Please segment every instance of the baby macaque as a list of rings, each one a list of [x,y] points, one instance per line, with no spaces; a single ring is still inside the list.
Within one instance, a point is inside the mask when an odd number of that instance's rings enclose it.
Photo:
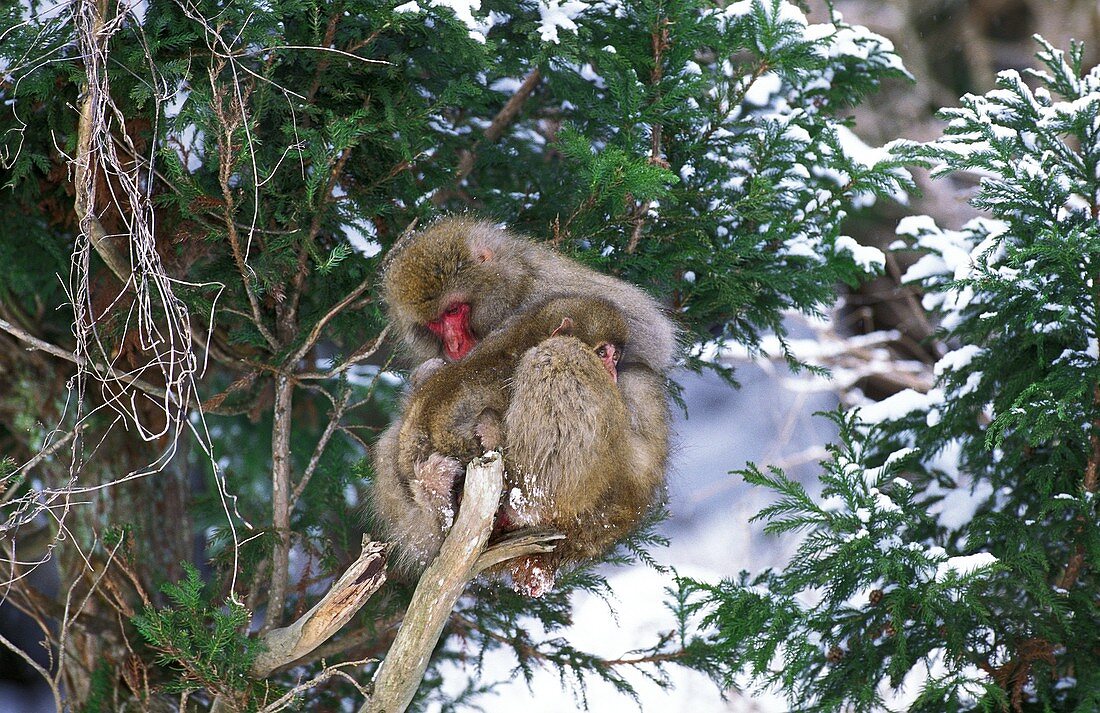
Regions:
[[[380,437],[375,454],[374,509],[414,568],[421,568],[437,551],[455,501],[454,490],[468,460],[488,449],[503,448],[508,476],[497,529],[532,527],[562,531],[567,537],[554,552],[507,563],[518,589],[536,596],[553,584],[553,574],[561,565],[599,556],[635,527],[661,494],[668,450],[668,417],[664,375],[673,362],[676,331],[657,303],[640,289],[577,264],[551,250],[484,222],[452,217],[439,222],[396,248],[385,273],[384,289],[391,316],[413,354],[423,362],[411,377],[414,384],[404,415]],[[588,331],[603,313],[625,329]]]

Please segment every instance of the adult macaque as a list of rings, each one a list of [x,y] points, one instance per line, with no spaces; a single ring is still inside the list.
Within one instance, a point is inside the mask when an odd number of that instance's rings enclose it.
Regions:
[[[536,595],[553,583],[553,571],[563,562],[598,556],[634,527],[657,498],[664,479],[668,439],[668,418],[664,379],[675,352],[675,329],[658,304],[640,289],[584,267],[544,247],[515,236],[491,224],[460,218],[442,220],[397,248],[386,269],[384,290],[392,319],[421,366],[413,375],[415,386],[408,413],[386,431],[376,447],[375,508],[402,549],[416,559],[432,557],[443,534],[439,516],[452,501],[450,488],[467,459],[502,440],[510,482],[500,520],[505,528],[552,525],[567,536],[555,553],[511,563],[518,588]],[[553,297],[598,297],[613,306],[626,325],[625,343],[613,345],[620,358],[612,374],[589,343],[549,331],[545,322],[530,333],[548,336],[502,369],[512,370],[511,388],[504,405],[489,409],[503,418],[484,417],[484,410],[465,413],[460,458],[415,440],[416,428],[402,436],[419,398],[414,395],[452,368],[438,361],[459,362],[482,341],[508,332]],[[406,448],[419,455],[409,460]],[[425,396],[423,408],[433,408]]]

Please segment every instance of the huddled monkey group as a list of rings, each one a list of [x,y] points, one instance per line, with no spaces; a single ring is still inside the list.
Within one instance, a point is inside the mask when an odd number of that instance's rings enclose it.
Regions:
[[[504,455],[505,485],[494,528],[495,535],[528,527],[565,534],[553,552],[518,558],[501,566],[518,590],[536,597],[550,587],[559,568],[604,554],[639,523],[660,496],[666,470],[669,418],[665,383],[676,352],[676,330],[658,303],[639,288],[581,265],[552,250],[486,222],[452,216],[396,245],[384,272],[383,292],[392,322],[416,363],[401,414],[375,444],[372,508],[395,548],[399,567],[415,574],[434,558],[459,506],[466,463],[490,449]]]

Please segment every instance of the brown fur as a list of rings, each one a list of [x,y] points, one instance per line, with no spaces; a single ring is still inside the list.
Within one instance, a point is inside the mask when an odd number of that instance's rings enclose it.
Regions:
[[[658,304],[637,287],[590,270],[546,248],[484,222],[449,217],[410,239],[390,260],[383,283],[391,317],[416,359],[429,362],[414,374],[415,385],[405,411],[377,443],[373,505],[411,569],[421,569],[435,553],[450,522],[420,505],[460,476],[461,465],[502,439],[508,476],[503,511],[518,526],[558,529],[567,537],[554,553],[510,563],[517,585],[537,595],[560,565],[601,555],[636,526],[661,493],[668,451],[668,416],[664,377],[675,355],[676,331]],[[610,340],[623,348],[618,383],[612,382],[585,335],[549,337],[561,321],[552,308],[554,295],[573,295],[577,302],[611,306],[625,328],[625,342]],[[441,342],[424,326],[455,300],[471,304],[471,328],[482,342],[461,363],[440,366]],[[574,318],[579,333],[587,319]]]
[[[558,477],[557,463],[544,452],[533,452],[527,439],[517,439],[523,460],[514,461],[511,446],[504,448],[509,418],[516,422],[516,428],[529,429],[523,408],[512,408],[515,385],[527,392],[536,381],[552,380],[561,387],[549,398],[576,403],[578,394],[588,396],[608,405],[587,415],[591,418],[611,418],[614,422],[586,428],[585,441],[594,440],[587,433],[621,431],[628,427],[625,404],[603,362],[593,354],[605,342],[620,347],[628,338],[622,313],[604,299],[571,296],[552,299],[517,316],[505,327],[492,333],[462,362],[442,366],[430,361],[417,370],[401,421],[388,431],[376,450],[379,479],[377,510],[391,526],[391,533],[408,569],[419,569],[437,550],[458,503],[449,498],[465,463],[489,449],[504,449],[508,474],[545,474],[550,480]],[[515,490],[517,500],[531,503],[513,528],[525,525],[556,528],[547,499],[533,477],[509,477],[507,492]],[[604,460],[595,456],[586,462],[583,470],[570,475],[571,481],[589,481],[586,471],[610,472]],[[536,354],[552,356],[552,368],[535,359],[528,375],[515,369]],[[418,509],[428,511],[425,519],[409,518],[409,499]],[[567,449],[577,449],[575,428],[560,432],[568,435]],[[578,377],[575,361],[586,367]],[[418,531],[410,541],[410,525]],[[565,485],[571,493],[576,487],[571,483]],[[550,337],[561,330],[570,334]]]

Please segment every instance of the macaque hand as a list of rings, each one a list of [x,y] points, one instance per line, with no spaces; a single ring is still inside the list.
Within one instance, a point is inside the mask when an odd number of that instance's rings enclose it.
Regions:
[[[426,461],[417,462],[414,466],[414,479],[408,482],[415,501],[420,507],[437,515],[443,530],[449,529],[454,520],[456,501],[454,490],[457,480],[464,471],[464,466],[457,460],[433,452]]]

